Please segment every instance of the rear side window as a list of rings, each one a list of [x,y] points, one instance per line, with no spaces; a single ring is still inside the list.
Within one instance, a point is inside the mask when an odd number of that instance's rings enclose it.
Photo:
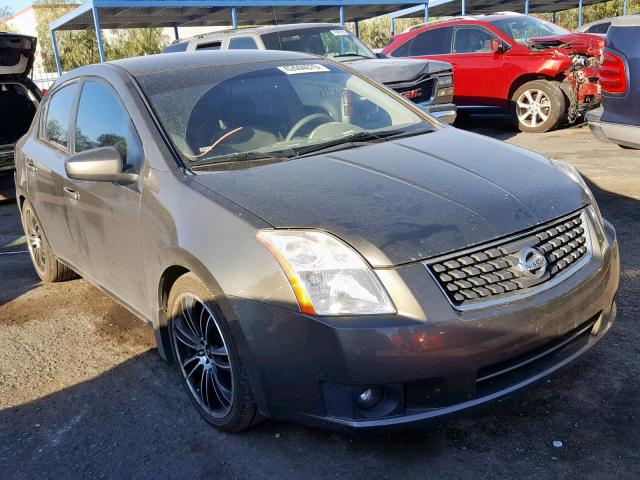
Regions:
[[[257,45],[254,39],[250,37],[239,37],[230,39],[228,49],[258,49]]]
[[[129,131],[129,118],[120,101],[111,90],[111,89],[102,83],[94,81],[85,81],[81,93],[76,121],[75,136],[75,151],[79,152],[96,148],[111,146],[115,147],[125,160],[127,152],[127,139]]]
[[[410,56],[444,55],[451,53],[451,46],[452,28],[448,27],[438,28],[426,31],[415,37],[411,45],[410,52]]]
[[[475,27],[458,27],[455,32],[453,51],[454,54],[467,53],[490,53],[492,52],[490,43],[495,37],[483,29]]]
[[[610,22],[604,22],[606,23],[597,24],[591,27],[587,30],[588,33],[605,34],[606,34],[611,24]]]
[[[196,50],[220,50],[221,48],[221,43],[222,42],[219,41],[215,42],[211,42],[198,44],[196,47]]]
[[[168,46],[164,48],[163,52],[165,53],[178,52],[182,52],[187,50],[188,43],[186,42],[180,42]]]
[[[44,139],[60,146],[64,148],[68,148],[68,138],[69,126],[73,104],[75,99],[78,87],[78,83],[74,83],[63,87],[54,93],[48,103],[44,132]]]

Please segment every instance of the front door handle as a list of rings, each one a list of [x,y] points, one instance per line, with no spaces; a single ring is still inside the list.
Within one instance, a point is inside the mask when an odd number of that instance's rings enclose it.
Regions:
[[[79,196],[79,195],[76,191],[72,189],[67,187],[63,187],[63,192],[65,196],[73,200],[78,200]]]
[[[37,171],[37,168],[34,161],[31,157],[26,157],[26,161],[27,167],[30,171],[34,172]]]

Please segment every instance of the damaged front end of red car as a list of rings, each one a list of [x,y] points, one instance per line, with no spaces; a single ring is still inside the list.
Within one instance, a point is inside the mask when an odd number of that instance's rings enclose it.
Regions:
[[[567,35],[562,35],[531,40],[530,47],[533,51],[544,51],[553,50],[556,57],[564,58],[567,66],[561,70],[563,78],[560,85],[568,101],[567,122],[573,123],[588,111],[596,108],[600,105],[601,95],[601,88],[599,82],[599,74],[600,60],[604,46],[604,40],[596,35],[571,33]]]

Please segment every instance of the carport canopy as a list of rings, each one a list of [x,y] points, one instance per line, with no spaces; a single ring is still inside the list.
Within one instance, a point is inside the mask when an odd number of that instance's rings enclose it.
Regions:
[[[100,58],[104,62],[104,51],[101,29],[154,28],[173,27],[177,38],[179,27],[214,26],[231,26],[236,29],[239,25],[268,25],[278,23],[329,22],[354,22],[386,14],[422,3],[417,1],[377,0],[373,2],[366,0],[89,0],[49,25],[58,72],[62,72],[55,32],[65,30],[83,30],[95,27]]]

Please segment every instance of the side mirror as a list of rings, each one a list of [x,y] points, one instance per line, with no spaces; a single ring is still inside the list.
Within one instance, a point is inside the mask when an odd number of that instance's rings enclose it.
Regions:
[[[500,40],[496,39],[492,39],[490,42],[490,48],[492,52],[497,53],[501,53],[505,52],[504,45]]]
[[[384,59],[388,58],[387,55],[382,52],[377,52],[375,54],[377,58]]]
[[[101,147],[77,153],[70,156],[65,162],[65,170],[68,177],[72,179],[107,182],[134,182],[138,176],[136,173],[130,173],[124,172],[124,163],[122,157],[116,148],[112,147]]]

